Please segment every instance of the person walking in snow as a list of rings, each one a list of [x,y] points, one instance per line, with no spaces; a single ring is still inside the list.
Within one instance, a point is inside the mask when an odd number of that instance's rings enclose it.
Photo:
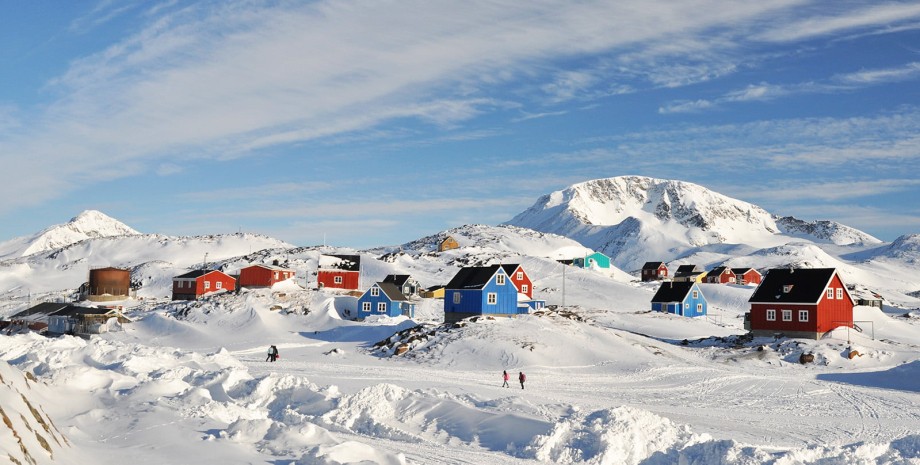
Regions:
[[[521,385],[521,388],[524,389],[524,384],[526,380],[526,376],[523,372],[519,372],[519,376],[518,378]]]
[[[275,345],[271,345],[269,349],[268,350],[268,356],[266,360],[267,361],[275,362],[277,359],[279,354],[278,351],[277,347]]]
[[[503,372],[503,383],[502,387],[510,387],[508,382],[510,377],[509,376],[508,372],[505,370]]]

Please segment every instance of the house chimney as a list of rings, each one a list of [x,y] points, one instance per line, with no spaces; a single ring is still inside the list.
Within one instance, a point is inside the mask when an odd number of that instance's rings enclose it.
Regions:
[[[275,259],[274,259],[272,263],[272,265],[277,266],[279,266],[279,260]]]

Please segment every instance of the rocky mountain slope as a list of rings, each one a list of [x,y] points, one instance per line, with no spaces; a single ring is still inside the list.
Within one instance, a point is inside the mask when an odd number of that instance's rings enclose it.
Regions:
[[[778,217],[755,205],[725,196],[693,183],[636,176],[623,176],[583,182],[543,196],[531,207],[510,220],[508,224],[569,237],[588,247],[611,256],[618,266],[626,270],[635,270],[648,260],[672,260],[692,249],[713,244],[745,244],[757,247],[774,247],[790,241],[803,239],[830,244],[877,244],[881,241],[861,231],[830,221],[807,222],[791,217]]]
[[[87,239],[128,235],[137,235],[141,233],[127,225],[96,210],[88,210],[81,213],[66,223],[52,226],[33,235],[13,239],[0,244],[0,259],[20,257],[64,247]]]

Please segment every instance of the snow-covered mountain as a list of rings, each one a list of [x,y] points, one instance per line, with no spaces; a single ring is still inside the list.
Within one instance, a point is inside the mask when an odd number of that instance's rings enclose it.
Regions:
[[[141,233],[123,223],[96,210],[86,210],[81,213],[66,223],[52,226],[33,235],[16,238],[6,242],[0,243],[0,259],[25,256],[64,247],[87,239],[128,235],[137,235]]]
[[[649,260],[672,260],[691,249],[713,244],[745,244],[757,247],[773,247],[794,240],[808,239],[816,242],[838,244],[876,244],[882,241],[860,231],[831,221],[807,222],[791,217],[778,217],[755,205],[725,196],[693,183],[636,176],[623,176],[583,182],[543,196],[531,207],[513,218],[507,224],[553,233],[572,238],[586,246],[610,255],[619,267],[633,271]]]

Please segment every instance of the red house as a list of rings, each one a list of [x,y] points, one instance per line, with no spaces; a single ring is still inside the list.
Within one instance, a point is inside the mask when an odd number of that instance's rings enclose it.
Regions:
[[[732,269],[725,266],[720,266],[714,268],[707,273],[705,279],[705,283],[726,284],[732,284],[736,283],[736,276]]]
[[[731,270],[734,274],[736,278],[736,283],[741,285],[758,284],[762,283],[762,275],[756,270],[752,268],[732,268]]]
[[[518,264],[505,264],[501,266],[517,289],[520,294],[526,295],[530,299],[534,298],[533,297],[532,281],[524,270],[522,266]]]
[[[352,290],[358,290],[360,285],[360,256],[356,255],[321,255],[320,257],[317,278],[319,288],[326,288]]]
[[[188,273],[173,278],[173,283],[172,300],[195,300],[201,296],[211,293],[221,291],[231,291],[235,290],[236,284],[236,280],[232,277],[220,271],[214,270],[195,270]]]
[[[745,318],[745,328],[753,332],[755,336],[771,336],[778,334],[793,337],[818,339],[828,332],[840,326],[853,327],[853,307],[855,303],[835,269],[831,268],[813,269],[778,269],[770,269],[749,300],[752,308]]]
[[[294,277],[296,271],[289,269],[283,268],[274,264],[272,265],[259,264],[240,269],[239,284],[242,287],[270,287],[277,283]]]
[[[663,280],[668,278],[668,269],[664,262],[657,261],[655,262],[646,262],[643,266],[641,272],[641,281],[646,282]]]

